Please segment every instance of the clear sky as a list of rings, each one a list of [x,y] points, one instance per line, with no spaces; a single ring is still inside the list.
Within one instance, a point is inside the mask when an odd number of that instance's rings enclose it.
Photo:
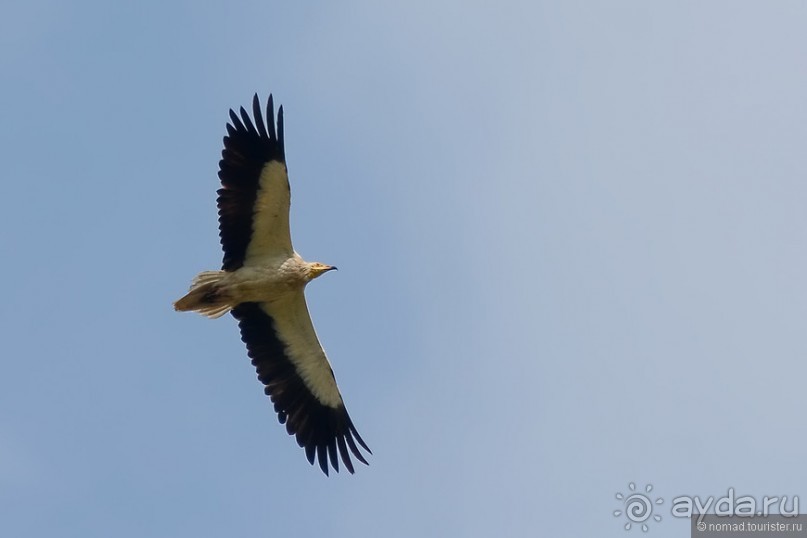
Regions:
[[[628,536],[617,493],[651,484],[661,503],[648,535],[685,537],[688,523],[669,514],[676,496],[802,496],[807,507],[805,380],[807,373],[807,62],[807,6],[803,1],[537,1],[151,2],[10,0],[0,16],[2,207],[0,218],[2,365],[0,380],[0,536],[103,538],[256,536],[411,537]],[[256,378],[232,317],[212,321],[170,308],[197,272],[220,265],[215,207],[216,173],[228,108],[249,104],[255,91],[285,107],[287,156],[292,185],[292,235],[301,255],[340,267],[308,287],[308,302],[352,417],[375,454],[356,474],[324,477],[280,426]]]

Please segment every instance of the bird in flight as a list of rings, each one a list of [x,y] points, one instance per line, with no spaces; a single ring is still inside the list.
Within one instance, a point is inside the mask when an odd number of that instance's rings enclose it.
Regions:
[[[316,334],[305,300],[304,290],[308,282],[337,267],[303,260],[292,248],[289,223],[290,190],[285,159],[282,106],[278,109],[276,131],[272,95],[268,98],[265,124],[257,94],[253,98],[253,119],[242,106],[238,116],[231,108],[218,174],[222,186],[217,192],[220,238],[223,251],[222,271],[204,271],[193,279],[189,292],[173,304],[176,311],[195,311],[210,318],[217,318],[229,312],[236,318],[249,356],[282,424],[304,450],[310,463],[317,462],[327,476],[329,465],[339,472],[339,458],[350,473],[354,472],[351,454],[360,462],[368,464],[359,447],[372,453],[356,429],[345,407],[329,362]]]

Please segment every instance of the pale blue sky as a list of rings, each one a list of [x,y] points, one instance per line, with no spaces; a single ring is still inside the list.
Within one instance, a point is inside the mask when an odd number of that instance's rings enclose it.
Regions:
[[[669,517],[669,499],[681,495],[802,495],[807,506],[804,409],[807,366],[807,158],[807,40],[804,2],[697,1],[431,2],[313,2],[301,7],[270,1],[109,3],[11,0],[0,15],[3,210],[1,214],[3,374],[0,378],[0,536],[29,537],[382,536],[386,537],[625,536],[614,493],[650,483],[665,502],[649,536],[686,536],[687,522]],[[284,105],[295,247],[306,257],[340,266],[307,289],[312,314],[357,428],[373,450],[370,467],[326,479],[278,425],[230,317],[212,321],[171,310],[195,273],[220,265],[215,208],[216,172],[228,109],[270,92]]]

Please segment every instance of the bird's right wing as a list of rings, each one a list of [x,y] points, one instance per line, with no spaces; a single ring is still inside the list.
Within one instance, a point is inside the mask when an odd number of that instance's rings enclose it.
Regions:
[[[264,123],[259,100],[256,94],[253,100],[254,123],[244,108],[240,108],[240,117],[231,109],[220,164],[219,176],[222,186],[218,191],[218,206],[220,237],[224,253],[222,269],[232,272],[244,265],[260,264],[265,258],[290,257],[293,252],[289,227],[290,190],[285,160],[283,128],[283,108],[278,109],[277,132],[275,128],[273,100],[271,94],[268,100],[266,112],[268,122]]]
[[[316,335],[306,304],[303,291],[299,290],[270,303],[240,303],[231,312],[238,321],[242,336],[260,380],[265,386],[265,392],[272,400],[280,422],[285,423],[288,434],[295,435],[299,446],[304,448],[309,462],[313,464],[316,458],[323,472],[328,475],[328,458],[334,470],[339,471],[338,455],[350,473],[354,472],[350,453],[363,463],[368,464],[356,443],[370,453],[369,449],[355,428],[342,400],[330,365]]]

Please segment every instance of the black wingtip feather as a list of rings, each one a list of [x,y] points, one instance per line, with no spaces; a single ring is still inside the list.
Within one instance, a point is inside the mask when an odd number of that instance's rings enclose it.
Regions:
[[[236,131],[241,130],[241,131],[246,130],[241,122],[241,121],[236,114],[234,110],[230,109],[229,114],[232,124]]]
[[[269,134],[271,140],[276,140],[277,136],[275,126],[275,119],[273,97],[270,93],[267,103],[267,113],[266,115],[268,120]]]
[[[326,476],[330,475],[329,474],[329,470],[327,457],[326,446],[324,445],[318,445],[317,450],[318,462],[321,469]]]
[[[257,130],[253,124],[252,121],[244,107],[240,107],[240,112],[243,123],[246,128],[248,133],[254,136],[260,136]]]
[[[331,465],[338,474],[339,471],[339,462],[337,456],[336,437],[332,437],[329,441],[327,445],[328,453]]]
[[[314,445],[308,445],[304,447],[306,456],[309,462],[309,463],[313,465],[315,460],[316,446]]]
[[[337,439],[338,447],[340,456],[345,467],[351,474],[354,474],[354,468],[350,459],[349,453],[343,436],[338,436]]]
[[[372,454],[372,452],[370,449],[361,437],[355,427],[351,422],[350,426],[350,430],[358,443],[369,453]]]
[[[256,92],[253,99],[253,114],[255,119],[255,123],[259,133],[262,138],[268,140],[269,138],[263,118],[261,110],[260,101]]]
[[[282,152],[285,156],[284,135],[284,117],[283,106],[281,105],[278,110],[278,117],[277,121],[278,133],[278,142]]]
[[[366,465],[370,465],[368,463],[359,450],[354,441],[352,436],[349,432],[344,436],[350,449],[353,454],[358,460]]]

